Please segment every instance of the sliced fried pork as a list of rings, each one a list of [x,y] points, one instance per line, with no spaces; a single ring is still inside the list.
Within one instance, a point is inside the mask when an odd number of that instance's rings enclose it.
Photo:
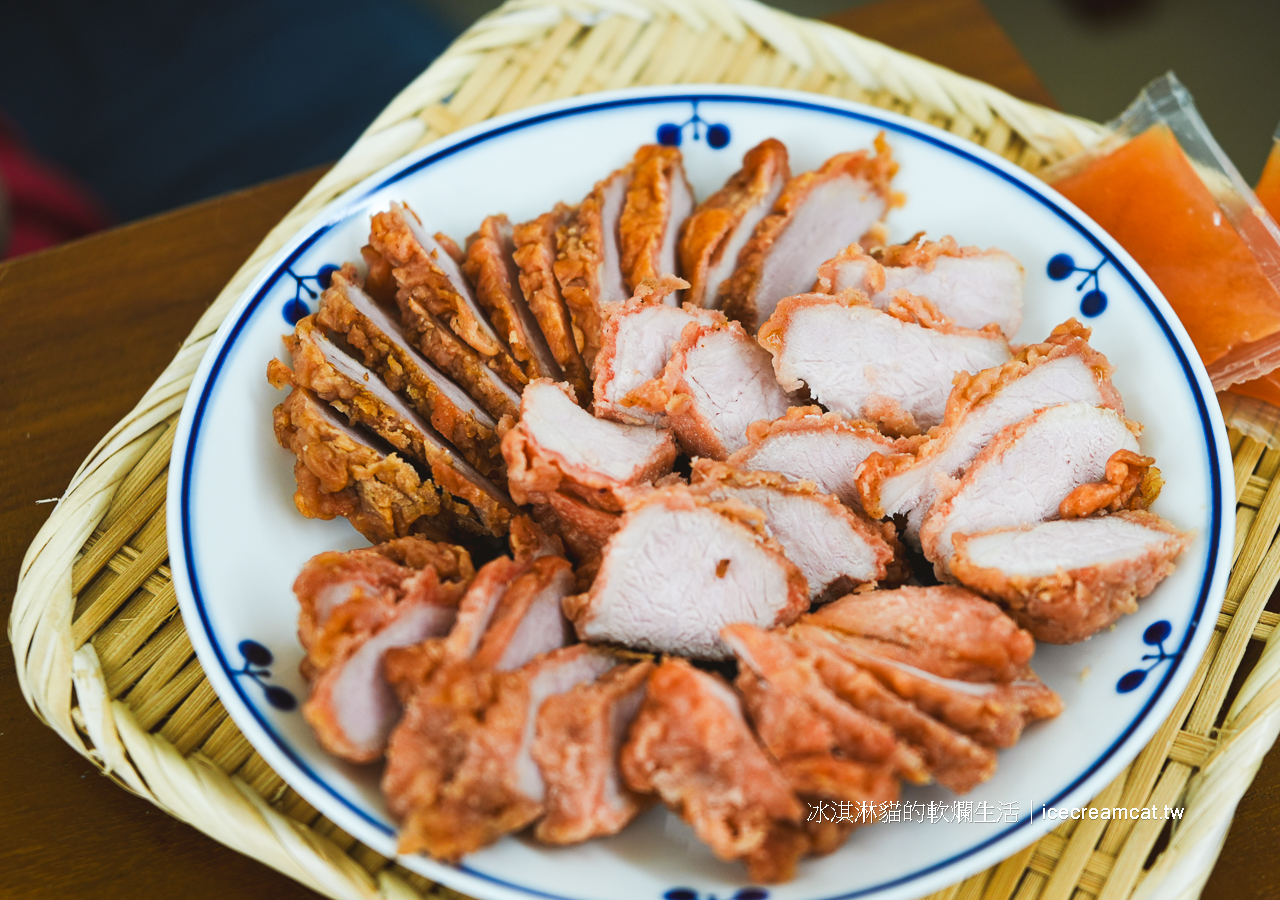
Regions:
[[[871,673],[897,696],[909,702],[922,712],[986,747],[1003,748],[1015,745],[1025,726],[1033,721],[1058,715],[1062,709],[1061,699],[1028,669],[1018,680],[1010,682],[975,682],[943,677],[886,655],[884,642],[852,637],[802,623],[791,627],[790,632],[801,643],[820,651],[829,652]]]
[[[307,518],[331,519],[339,515],[348,519],[356,530],[374,543],[421,532],[442,537],[435,525],[443,510],[440,492],[386,442],[351,426],[329,406],[305,388],[294,387],[284,402],[273,411],[274,429],[278,442],[297,456],[294,471],[297,488],[294,495],[295,506]],[[279,384],[291,384],[292,372],[275,360],[274,375]]]
[[[747,428],[756,421],[777,419],[785,414],[791,402],[774,377],[768,354],[735,322],[711,325],[688,324],[672,350],[671,357],[653,394],[646,400],[651,410],[663,413],[687,454],[722,460],[747,445]]]
[[[510,490],[519,503],[545,503],[545,495],[558,490],[574,494],[603,510],[618,511],[622,505],[615,493],[620,488],[649,483],[671,471],[678,452],[671,432],[643,426],[622,424],[596,418],[575,403],[568,386],[542,379],[532,382],[523,393],[520,423],[503,437],[503,451],[508,461]]]
[[[765,531],[781,545],[788,558],[800,568],[808,583],[811,600],[817,602],[844,595],[860,585],[884,581],[898,545],[892,523],[873,523],[853,513],[833,496],[818,492],[811,484],[795,483],[774,472],[746,472],[729,465],[700,458],[693,463],[692,480],[694,490],[716,501],[736,500],[763,513]]]
[[[1174,562],[1193,538],[1151,512],[1123,512],[1099,517],[1055,521],[952,537],[957,549],[951,561],[951,574],[969,587],[1006,605],[1012,616],[1038,640],[1061,644],[1082,641],[1138,608],[1136,600],[1147,595],[1174,569]]]
[[[618,665],[593,682],[579,684],[544,701],[537,717],[537,736],[531,752],[546,785],[545,814],[533,831],[539,841],[551,844],[569,844],[619,832],[652,801],[630,789],[623,782],[619,766],[620,752],[645,696],[648,679],[655,665],[649,661]]]
[[[665,304],[665,298],[688,283],[676,278],[665,278],[639,285],[634,296],[625,303],[612,305],[604,310],[601,345],[594,367],[594,411],[597,416],[626,423],[657,425],[665,420],[665,413],[647,408],[648,398],[659,397],[659,380],[685,327],[694,322],[707,325],[726,322],[723,315],[713,310],[699,310],[687,304],[683,308]]]
[[[602,309],[610,304],[624,302],[630,295],[623,274],[619,241],[619,224],[635,166],[629,164],[596,184],[592,191],[579,206],[575,215],[557,231],[557,252],[554,270],[565,303],[570,311],[580,353],[587,369],[591,370],[599,350]]]
[[[870,458],[857,476],[864,507],[874,516],[906,515],[908,538],[918,543],[920,525],[938,492],[938,475],[959,476],[998,432],[1043,408],[1073,401],[1108,407],[1123,415],[1123,404],[1111,381],[1113,368],[1103,355],[1088,345],[1090,330],[1072,319],[1056,327],[1045,342],[1027,346],[1014,359],[1000,366],[971,375],[959,374],[948,400],[942,424],[930,432],[928,440],[911,453],[883,454]]]
[[[481,525],[496,535],[504,533],[515,507],[504,491],[476,469],[439,435],[423,418],[371,371],[327,339],[313,323],[313,316],[299,321],[289,342],[293,361],[293,377],[296,383],[311,390],[348,417],[351,421],[368,427],[398,450],[427,466],[437,486],[470,505]]]
[[[399,852],[425,852],[438,859],[451,862],[535,821],[544,811],[545,784],[532,755],[539,709],[545,700],[598,677],[616,664],[615,656],[583,644],[550,652],[511,672],[500,672],[464,667],[453,669],[414,696],[389,743],[383,786],[390,810],[401,822]]]
[[[721,630],[724,639],[740,662],[737,686],[744,698],[748,715],[763,745],[792,778],[793,789],[802,796],[831,800],[868,800],[855,794],[865,786],[865,772],[852,768],[853,780],[846,791],[835,785],[820,786],[806,783],[806,758],[836,754],[842,759],[883,767],[885,777],[896,773],[916,783],[927,783],[929,777],[919,754],[898,740],[890,727],[843,701],[830,691],[814,667],[814,658],[805,648],[778,632],[765,631],[750,625],[736,624]]]
[[[1108,461],[1119,450],[1139,451],[1135,428],[1114,410],[1085,403],[1070,403],[1044,409],[1000,431],[970,465],[960,480],[949,479],[932,505],[920,528],[921,547],[941,578],[946,573],[953,549],[952,533],[974,533],[1057,518],[1060,503],[1078,486],[1104,480]]]
[[[792,621],[809,606],[805,578],[774,542],[677,484],[655,490],[634,502],[624,515],[619,528],[606,545],[598,573],[588,593],[566,599],[565,610],[583,640],[611,641],[652,651],[708,658],[726,658],[729,653],[718,633],[724,625],[745,622],[767,628]]]
[[[391,264],[398,285],[397,300],[403,305],[411,301],[441,321],[515,387],[525,380],[524,373],[511,357],[505,344],[485,315],[462,271],[460,255],[444,235],[430,235],[415,212],[407,206],[393,202],[388,212],[375,214],[372,218],[369,243]]]
[[[779,300],[812,289],[819,265],[848,245],[861,240],[879,224],[895,200],[888,186],[898,167],[882,135],[876,138],[874,156],[865,150],[835,155],[817,170],[789,179],[770,214],[760,222],[747,245],[742,249],[735,274],[720,289],[720,307],[752,333],[772,315]]]
[[[504,339],[512,355],[530,379],[545,377],[559,382],[564,376],[525,298],[519,279],[519,271],[513,259],[515,248],[512,225],[505,215],[486,216],[475,234],[468,239],[463,271],[475,288],[476,300],[487,313],[498,335]]]
[[[1163,485],[1163,479],[1153,457],[1146,457],[1127,449],[1118,450],[1107,460],[1102,480],[1077,486],[1059,505],[1058,514],[1065,519],[1082,518],[1100,513],[1147,509],[1158,496]]]
[[[533,560],[527,571],[523,572],[512,581],[496,607],[472,658],[477,666],[503,671],[519,668],[538,656],[568,645],[573,641],[572,630],[562,611],[562,601],[572,591],[574,584],[573,566],[566,559],[556,556],[543,556]]]
[[[907,587],[849,595],[805,617],[804,623],[836,632],[883,643],[880,653],[943,677],[974,681],[1012,682],[1024,672],[1035,650],[1035,641],[995,604],[966,589],[952,586]]]
[[[758,224],[772,209],[790,176],[787,148],[779,140],[768,138],[744,154],[742,167],[717,191],[699,205],[682,229],[679,248],[681,271],[690,284],[685,301],[699,307],[712,308],[717,306],[720,285],[730,277],[738,264],[739,256]]]
[[[420,414],[484,474],[493,474],[501,465],[497,423],[489,413],[418,352],[400,324],[354,282],[354,267],[344,266],[343,270],[334,274],[329,288],[322,294],[315,321],[325,328],[342,335],[347,345],[362,355],[365,365],[378,374],[390,389],[405,394]]]
[[[860,464],[873,454],[896,455],[907,451],[914,443],[883,436],[872,424],[847,419],[838,413],[824,413],[819,406],[789,408],[786,415],[771,422],[756,422],[747,429],[748,445],[729,456],[727,462],[740,469],[778,472],[792,479],[812,481],[822,491],[835,496],[854,509],[861,509],[860,496],[855,475]]]
[[[830,410],[876,423],[898,434],[911,435],[940,424],[956,372],[976,372],[1010,360],[1010,346],[994,325],[980,331],[958,328],[943,317],[926,301],[900,293],[886,311],[875,309],[856,291],[838,295],[808,294],[785,298],[760,332],[760,343],[772,353],[777,379],[785,390],[796,390],[805,384],[813,398]]]
[[[1009,339],[1015,335],[1021,323],[1025,271],[1013,256],[1002,250],[959,246],[949,235],[936,243],[917,238],[911,241],[866,253],[858,244],[852,244],[818,269],[816,291],[826,293],[855,289],[866,293],[877,308],[886,308],[897,291],[902,290],[929,300],[946,316],[962,327],[977,329],[994,322]]]
[[[656,794],[693,827],[696,834],[722,860],[746,859],[752,881],[765,869],[771,869],[770,837],[782,823],[799,824],[805,811],[781,770],[757,742],[744,717],[739,698],[728,684],[717,676],[696,669],[682,659],[667,659],[652,673],[646,695],[621,756],[622,775],[634,791]]]
[[[997,759],[993,750],[932,717],[897,695],[867,670],[825,648],[810,644],[801,646],[813,656],[813,663],[825,684],[842,700],[891,728],[897,737],[920,755],[929,774],[940,784],[958,793],[965,793],[994,775]]]
[[[646,145],[638,150],[633,160],[634,173],[619,222],[620,262],[627,288],[633,293],[642,281],[677,275],[677,246],[680,229],[694,208],[693,193],[685,175],[680,150],[674,146]],[[679,304],[680,296],[676,292],[669,302]]]
[[[363,550],[323,553],[309,561],[293,584],[300,605],[299,638],[308,652],[304,665],[312,689],[302,711],[324,749],[352,762],[370,762],[382,756],[388,737],[402,709],[382,670],[382,658],[390,648],[404,646],[445,633],[453,624],[459,600],[474,573],[468,554],[461,547],[408,537]]]
[[[560,490],[538,495],[533,507],[534,518],[545,528],[563,541],[571,558],[592,571],[605,545],[619,527],[621,518],[619,514],[602,510],[574,495]]]
[[[554,272],[557,232],[573,218],[575,209],[559,202],[554,209],[529,222],[515,226],[513,233],[514,247],[513,260],[519,271],[519,285],[552,355],[580,399],[585,403],[590,399],[590,371],[580,354],[581,335],[576,337],[571,317]]]

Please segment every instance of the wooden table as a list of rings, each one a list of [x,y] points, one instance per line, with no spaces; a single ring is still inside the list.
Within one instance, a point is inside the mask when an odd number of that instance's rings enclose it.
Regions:
[[[6,622],[22,556],[52,507],[39,502],[59,496],[96,441],[125,414],[169,361],[200,314],[269,229],[321,175],[316,169],[123,227],[0,266],[0,306],[7,326],[0,334],[0,566],[0,613]],[[0,896],[11,898],[97,898],[104,897],[265,900],[315,897],[310,891],[256,862],[228,850],[109,782],[37,720],[21,698],[7,641],[0,655]],[[1052,104],[1052,98],[979,0],[885,0],[831,17],[833,22],[1001,87],[1026,99]],[[1243,804],[1206,898],[1275,896],[1280,881],[1268,864],[1280,821],[1280,756],[1273,751]]]

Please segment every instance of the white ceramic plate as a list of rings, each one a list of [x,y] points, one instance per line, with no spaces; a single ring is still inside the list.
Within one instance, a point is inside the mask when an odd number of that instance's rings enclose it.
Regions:
[[[892,240],[903,240],[918,230],[1011,251],[1027,269],[1026,314],[1019,341],[1042,340],[1056,323],[1077,315],[1094,328],[1094,345],[1111,359],[1129,416],[1146,424],[1142,450],[1156,457],[1167,484],[1154,510],[1197,536],[1175,573],[1132,615],[1080,647],[1040,647],[1033,665],[1067,706],[1058,719],[1031,727],[1017,747],[1001,753],[998,774],[969,795],[971,823],[944,788],[908,788],[903,799],[948,815],[933,822],[885,822],[862,828],[835,855],[802,863],[795,881],[765,889],[748,887],[741,867],[717,861],[678,819],[659,807],[618,836],[567,849],[546,849],[512,837],[451,867],[420,858],[402,860],[413,870],[477,897],[648,900],[899,898],[925,894],[1001,860],[1057,825],[1048,809],[1082,806],[1134,757],[1169,712],[1207,644],[1225,589],[1231,545],[1227,509],[1231,462],[1217,405],[1191,342],[1158,291],[1121,248],[1068,202],[1004,160],[916,121],[816,95],[745,88],[639,89],[580,98],[489,121],[425,148],[372,177],[329,206],[268,263],[219,331],[187,396],[173,453],[168,506],[171,564],[184,620],[205,672],[238,726],[271,766],[314,806],[352,835],[384,854],[394,854],[394,831],[377,788],[377,768],[342,765],[321,751],[295,706],[305,695],[291,583],[305,561],[319,551],[358,547],[365,542],[345,521],[323,522],[301,518],[293,506],[292,456],[273,440],[270,411],[283,397],[266,384],[265,369],[295,317],[311,309],[328,267],[359,260],[371,213],[406,199],[430,228],[464,239],[486,214],[502,211],[519,223],[562,201],[578,202],[592,184],[658,137],[681,140],[689,177],[701,198],[720,186],[752,145],[769,136],[786,141],[796,173],[815,167],[835,152],[868,146],[882,129],[902,166],[895,185],[908,199],[889,219]]]

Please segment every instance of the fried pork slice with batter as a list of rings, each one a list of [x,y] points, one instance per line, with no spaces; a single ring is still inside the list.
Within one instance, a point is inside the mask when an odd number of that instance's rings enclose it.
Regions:
[[[545,814],[535,827],[533,836],[545,843],[563,845],[618,833],[653,801],[629,789],[621,779],[620,752],[643,701],[654,665],[650,660],[617,665],[595,681],[579,684],[566,692],[547,698],[539,712],[532,754],[545,783]]]
[[[480,526],[494,534],[504,534],[516,508],[504,491],[467,461],[450,445],[399,395],[393,391],[373,372],[344,352],[316,327],[312,317],[306,317],[297,324],[294,335],[288,341],[293,361],[293,377],[296,383],[311,390],[346,416],[352,422],[369,428],[405,455],[427,466],[436,485],[470,507]]]
[[[513,228],[505,214],[486,216],[475,234],[468,238],[463,272],[475,288],[475,299],[487,313],[498,335],[503,338],[511,353],[529,379],[544,377],[560,382],[564,376],[524,296],[519,279],[519,271],[513,259],[515,248]]]
[[[402,306],[411,301],[433,316],[438,317],[451,332],[472,348],[511,385],[517,388],[527,380],[524,373],[511,356],[505,343],[488,320],[462,270],[462,259],[455,246],[443,235],[430,235],[415,212],[406,205],[393,202],[388,212],[375,214],[372,218],[369,242],[391,265],[398,287],[397,300]]]
[[[1018,678],[1028,665],[1036,645],[1030,634],[1020,628],[998,605],[964,588],[944,585],[925,587],[912,586],[849,595],[806,616],[805,623],[843,634],[884,643],[881,653],[944,677],[972,681],[1010,682]]]
[[[513,580],[496,607],[472,658],[475,665],[500,671],[515,670],[540,655],[571,644],[574,640],[572,629],[562,611],[562,601],[574,588],[574,571],[568,560],[557,556],[542,556],[532,561],[528,569]]]
[[[681,152],[675,147],[660,145],[645,145],[638,150],[632,162],[634,172],[619,221],[620,260],[626,286],[632,293],[643,281],[676,275],[678,271],[677,248],[680,229],[694,208],[693,192],[685,176]],[[679,304],[679,292],[672,295],[670,302]]]
[[[579,352],[580,336],[576,337],[572,319],[554,272],[557,232],[573,218],[576,209],[559,202],[554,209],[529,222],[518,225],[513,229],[513,260],[517,267],[520,288],[552,355],[582,403],[590,402],[590,371]]]
[[[887,308],[896,292],[902,290],[929,300],[943,314],[962,327],[976,330],[994,322],[1008,338],[1012,339],[1021,324],[1025,270],[1013,256],[1002,250],[958,246],[953,237],[947,236],[936,242],[922,240],[922,234],[908,242],[875,250],[869,254],[856,244],[851,245],[819,267],[815,291],[825,293],[856,289],[868,295],[873,305],[882,309]]]
[[[995,773],[997,758],[992,749],[944,724],[897,695],[867,670],[825,648],[811,644],[801,645],[812,658],[813,664],[827,687],[842,700],[891,728],[896,736],[919,754],[930,776],[943,786],[962,794],[990,778]]]
[[[664,299],[689,283],[677,278],[669,277],[640,284],[632,298],[623,304],[616,304],[604,310],[600,352],[596,358],[594,370],[594,412],[596,416],[632,424],[660,425],[665,421],[665,413],[647,408],[645,399],[656,395],[659,380],[685,327],[692,323],[711,325],[727,322],[722,314],[713,310],[701,310],[688,304],[678,308],[668,305]]]
[[[865,766],[881,768],[885,777],[901,776],[917,784],[930,780],[923,761],[916,751],[899,741],[890,727],[841,700],[826,685],[815,668],[813,655],[781,633],[762,630],[750,625],[738,624],[722,629],[722,636],[740,662],[736,685],[744,699],[748,716],[761,742],[792,781],[792,788],[804,799],[861,801],[870,798],[856,795],[865,787]],[[806,779],[813,758],[834,755],[838,762],[850,762],[851,784],[831,794]]]
[[[342,336],[348,346],[360,353],[366,366],[378,374],[388,387],[407,396],[417,410],[444,437],[460,450],[470,463],[486,474],[492,474],[502,467],[496,421],[488,412],[419,353],[400,324],[357,285],[353,266],[348,265],[333,275],[330,287],[322,294],[315,321],[325,328]]]
[[[638,793],[656,793],[665,804],[690,824],[699,838],[722,860],[746,859],[751,880],[772,870],[771,838],[783,825],[799,826],[805,810],[778,766],[756,741],[734,690],[718,676],[697,670],[683,659],[666,659],[652,673],[642,706],[620,755],[624,781]]]
[[[835,496],[857,511],[862,508],[855,475],[861,463],[875,453],[890,456],[906,454],[916,443],[887,437],[869,423],[852,421],[837,413],[826,413],[818,406],[792,407],[782,417],[769,422],[756,422],[747,428],[747,445],[729,456],[727,463],[743,470],[776,472],[795,480],[810,480],[822,491]]]
[[[603,309],[611,304],[624,302],[631,294],[624,279],[619,241],[619,225],[635,167],[630,163],[598,183],[578,207],[574,216],[557,231],[554,270],[564,301],[570,312],[580,353],[587,370],[591,370],[600,347],[600,335]]]
[[[617,512],[623,507],[616,493],[619,489],[649,483],[671,471],[678,452],[671,432],[643,426],[622,424],[596,418],[575,403],[569,387],[542,379],[532,382],[522,395],[521,422],[504,436],[502,449],[508,462],[509,486],[513,496],[519,503],[545,503],[545,495],[558,490],[576,496],[603,510]]]
[[[1058,518],[1060,503],[1078,487],[1105,480],[1108,462],[1117,451],[1138,452],[1137,427],[1112,409],[1079,402],[1049,407],[1001,430],[973,461],[959,480],[946,478],[919,531],[922,548],[941,579],[949,572],[949,561],[954,551],[951,535],[957,532],[974,533]],[[1138,502],[1145,502],[1147,495],[1140,493]]]
[[[642,495],[631,504],[604,549],[598,572],[588,592],[566,599],[565,611],[583,640],[610,641],[646,650],[704,658],[728,658],[729,652],[719,635],[722,626],[742,621],[766,628],[794,621],[808,606],[808,589],[803,575],[772,539],[758,533],[739,516],[756,514],[754,510],[706,501],[682,485],[670,485]]]
[[[806,385],[812,397],[828,409],[856,419],[865,419],[897,434],[914,435],[941,423],[956,372],[976,372],[1009,361],[1010,345],[993,325],[979,331],[960,328],[938,314],[929,302],[902,292],[884,312],[871,306],[864,295],[853,291],[839,295],[809,294],[788,297],[779,303],[775,313],[760,331],[759,343],[771,352],[778,382],[789,392]]]
[[[807,579],[811,601],[818,602],[845,595],[858,586],[884,581],[895,562],[900,549],[892,523],[873,523],[850,511],[833,496],[818,492],[812,483],[798,483],[772,472],[745,472],[727,464],[699,458],[693,462],[692,483],[694,491],[716,501],[735,500],[764,514],[764,531],[781,545],[788,559],[795,563]]]
[[[688,324],[672,349],[671,358],[662,375],[644,401],[650,410],[663,413],[687,454],[721,460],[747,445],[747,428],[756,421],[777,419],[786,413],[791,401],[774,377],[769,356],[734,322],[710,325]]]
[[[1040,681],[1029,668],[1012,682],[976,682],[943,677],[887,655],[885,642],[848,636],[801,622],[791,627],[789,633],[801,643],[819,652],[828,652],[871,673],[892,692],[924,713],[984,746],[991,748],[1006,748],[1016,744],[1025,726],[1034,721],[1059,715],[1063,707],[1059,696]]]
[[[293,585],[300,606],[299,639],[308,653],[303,665],[312,688],[301,710],[324,749],[357,764],[376,760],[383,754],[388,737],[402,709],[382,670],[383,655],[391,648],[409,645],[446,632],[453,624],[459,600],[474,573],[469,556],[463,548],[413,537],[403,538],[362,550],[323,553],[309,560]]]
[[[914,452],[882,454],[868,458],[857,479],[865,510],[876,517],[905,515],[907,537],[918,545],[920,525],[938,493],[940,475],[957,478],[1000,430],[1020,421],[1040,409],[1069,402],[1081,402],[1108,407],[1123,415],[1123,402],[1111,382],[1113,368],[1103,355],[1088,345],[1090,330],[1072,319],[1056,327],[1046,341],[1026,346],[1016,357],[1003,365],[972,374],[958,374],[949,396],[943,421]]]
[[[432,537],[444,537],[435,525],[453,524],[453,518],[437,519],[444,512],[440,492],[385,441],[350,426],[339,414],[305,388],[294,387],[284,402],[273,410],[274,431],[280,445],[296,455],[294,504],[305,517],[329,520],[343,515],[367,539],[375,543],[420,532]],[[278,386],[291,383],[292,373],[284,364],[273,360]]]
[[[1004,528],[971,535],[954,534],[956,553],[951,562],[951,573],[966,586],[1004,604],[1012,616],[1038,640],[1059,644],[1081,642],[1137,608],[1137,600],[1146,596],[1173,571],[1175,561],[1193,538],[1154,514],[1141,511],[1126,511],[1100,517],[1058,520],[1014,528]]]
[[[790,175],[787,149],[782,142],[770,137],[744,154],[742,167],[716,192],[699,204],[682,229],[679,248],[680,270],[691,286],[683,299],[697,307],[712,308],[716,306],[720,287],[733,273],[738,264],[739,256],[759,223],[773,208]]]
[[[614,666],[618,659],[605,651],[581,644],[549,652],[510,672],[464,667],[451,669],[415,695],[390,740],[382,785],[391,813],[401,821],[399,853],[424,852],[449,863],[533,822],[543,814],[546,786],[532,754],[539,710],[548,698],[594,680]]]
[[[780,299],[812,289],[818,267],[843,248],[876,232],[889,208],[897,202],[888,186],[898,167],[882,134],[875,141],[875,154],[863,151],[835,155],[819,169],[789,179],[769,215],[762,220],[741,252],[735,273],[721,286],[717,305],[752,334],[772,315]]]

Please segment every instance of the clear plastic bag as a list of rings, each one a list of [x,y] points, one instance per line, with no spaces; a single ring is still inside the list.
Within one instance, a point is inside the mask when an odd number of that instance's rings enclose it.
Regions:
[[[1208,370],[1215,389],[1250,395],[1254,399],[1280,403],[1280,236],[1280,230],[1212,136],[1185,89],[1171,72],[1149,84],[1121,116],[1109,124],[1111,134],[1096,146],[1055,166],[1042,176],[1108,230],[1134,257],[1161,289],[1188,330]],[[1257,402],[1237,402],[1227,397],[1234,425],[1246,425],[1251,434],[1264,434],[1280,445],[1280,409],[1266,410]]]

